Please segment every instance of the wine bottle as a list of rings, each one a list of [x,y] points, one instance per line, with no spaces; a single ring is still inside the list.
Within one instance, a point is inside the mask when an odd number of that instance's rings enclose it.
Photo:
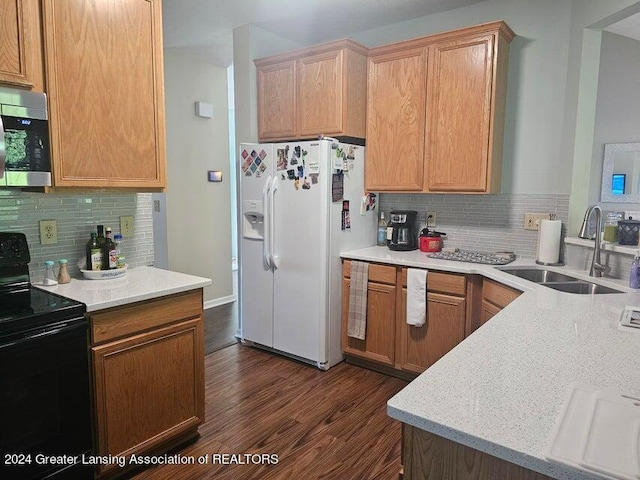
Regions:
[[[117,266],[117,254],[116,245],[112,239],[112,232],[111,227],[107,227],[106,232],[105,243],[103,249],[103,257],[105,260],[103,265],[103,269],[115,269]]]
[[[91,232],[91,237],[89,241],[86,246],[86,270],[100,270],[102,267],[102,250],[99,246],[97,240],[97,232]]]

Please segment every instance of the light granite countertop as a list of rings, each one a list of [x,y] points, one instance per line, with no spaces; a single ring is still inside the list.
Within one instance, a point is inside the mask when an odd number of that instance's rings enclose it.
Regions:
[[[89,280],[82,278],[72,278],[71,283],[49,286],[33,283],[38,287],[46,290],[86,304],[88,312],[99,310],[187,291],[211,285],[212,280],[205,278],[148,266],[128,269],[126,275],[117,279],[95,280]]]
[[[547,461],[545,455],[554,425],[571,382],[579,382],[600,387],[610,387],[625,393],[640,395],[640,330],[619,327],[620,314],[626,305],[640,305],[640,292],[628,288],[627,281],[589,278],[586,272],[553,267],[549,269],[623,290],[624,294],[580,295],[559,292],[498,270],[518,266],[536,266],[532,259],[520,259],[503,267],[430,259],[422,251],[394,252],[384,247],[371,247],[342,253],[343,258],[470,274],[479,274],[519,289],[524,293],[388,401],[388,413],[392,418],[558,479],[582,480],[596,478]]]

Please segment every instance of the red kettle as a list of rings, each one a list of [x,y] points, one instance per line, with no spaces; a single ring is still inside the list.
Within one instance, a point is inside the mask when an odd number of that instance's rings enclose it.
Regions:
[[[446,236],[446,233],[443,232],[431,231],[427,228],[422,229],[419,239],[419,247],[420,251],[433,253],[434,252],[439,252],[442,250],[443,244],[442,236]]]

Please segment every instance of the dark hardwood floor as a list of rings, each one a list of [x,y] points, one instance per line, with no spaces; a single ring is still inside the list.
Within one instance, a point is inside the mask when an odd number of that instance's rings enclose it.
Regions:
[[[238,339],[235,337],[238,327],[238,313],[237,300],[235,302],[207,309],[204,312],[205,351],[205,355],[230,345],[237,343]]]
[[[200,440],[178,452],[185,456],[209,455],[208,465],[165,465],[151,468],[136,475],[135,479],[221,479],[225,480],[324,479],[397,479],[400,466],[400,424],[386,416],[386,401],[406,385],[405,381],[342,363],[325,372],[291,360],[239,344],[235,344],[206,356],[206,421],[200,428]],[[224,464],[211,462],[212,454],[277,454],[277,464]]]

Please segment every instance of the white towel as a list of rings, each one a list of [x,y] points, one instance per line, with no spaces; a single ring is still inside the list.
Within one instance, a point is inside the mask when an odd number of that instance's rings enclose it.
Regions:
[[[408,268],[407,271],[407,291],[406,314],[406,323],[413,326],[419,327],[425,324],[426,314],[427,290],[427,284],[426,280],[427,274],[426,270]]]
[[[350,288],[347,332],[347,336],[363,340],[365,339],[366,328],[367,308],[368,262],[351,261],[351,267]]]

